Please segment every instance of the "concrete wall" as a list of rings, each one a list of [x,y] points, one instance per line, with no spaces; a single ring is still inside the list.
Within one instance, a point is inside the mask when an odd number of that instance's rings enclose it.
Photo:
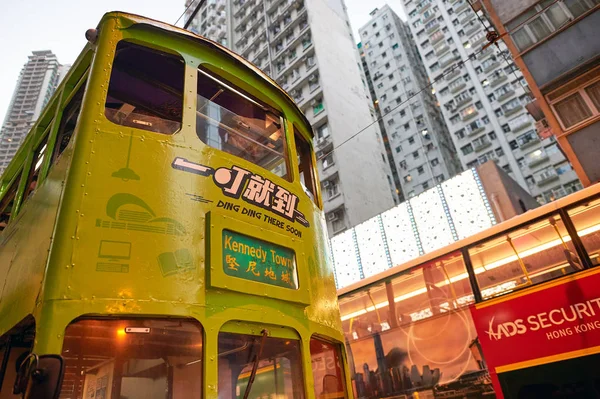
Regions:
[[[541,206],[535,199],[505,172],[492,161],[489,161],[484,164],[477,167],[477,171],[487,196],[488,200],[498,223],[509,219],[528,210]]]
[[[516,17],[525,11],[529,8],[540,2],[540,0],[490,0],[498,16],[503,24],[508,22]]]
[[[334,150],[336,162],[339,166],[339,178],[351,227],[381,212],[394,206],[391,190],[385,172],[391,176],[385,156],[385,150],[378,136],[378,128],[371,118],[367,93],[362,83],[356,48],[346,22],[345,13],[339,14],[344,10],[342,1],[326,0],[305,0],[308,13],[323,92],[324,106],[328,116],[328,121],[335,145],[340,147]],[[340,144],[370,124],[372,125],[345,144]]]
[[[600,22],[600,12],[596,11],[590,15],[523,55],[523,60],[527,66],[538,86],[541,87],[551,82],[563,74],[595,58],[600,56],[600,41],[598,37]]]

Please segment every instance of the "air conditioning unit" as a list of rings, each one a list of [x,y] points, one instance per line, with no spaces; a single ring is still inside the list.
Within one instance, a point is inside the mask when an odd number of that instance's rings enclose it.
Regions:
[[[338,220],[338,216],[337,212],[332,212],[327,214],[327,220],[331,222],[334,221]]]

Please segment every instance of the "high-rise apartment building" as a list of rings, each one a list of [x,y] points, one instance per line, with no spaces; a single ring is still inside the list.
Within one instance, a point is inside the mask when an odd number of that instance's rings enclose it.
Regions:
[[[343,0],[209,0],[200,10],[191,26],[199,33],[222,43],[252,62],[278,82],[294,99],[313,126],[326,217],[330,234],[338,233],[392,207],[395,190],[378,128],[371,115],[371,100],[363,81],[363,73]],[[225,11],[225,24],[209,18],[216,10]]]
[[[559,0],[550,2],[537,0],[482,0],[483,5],[494,25],[513,56],[517,65],[522,71],[536,99],[535,103],[529,106],[539,118],[539,124],[544,125],[546,134],[555,136],[583,183],[587,185],[600,181],[600,166],[592,149],[598,147],[600,132],[600,41],[598,37],[600,18],[600,3],[595,0]]]
[[[505,46],[500,43],[500,51],[494,46],[481,50],[486,41],[486,31],[466,0],[402,0],[410,28],[441,106],[442,112],[449,128],[463,166],[472,167],[492,159],[541,202],[550,201],[581,188],[578,178],[553,138],[540,139],[533,120],[524,107],[531,99],[525,80],[514,64]]]
[[[435,97],[430,90],[420,90],[428,85],[427,75],[407,25],[387,6],[371,12],[372,19],[359,30],[362,42],[362,50],[382,119],[390,150],[393,166],[397,171],[404,197],[412,197],[461,172],[462,168],[451,137]]]
[[[7,167],[25,137],[56,89],[61,77],[60,66],[56,56],[49,50],[34,51],[21,71],[0,134],[0,174]]]

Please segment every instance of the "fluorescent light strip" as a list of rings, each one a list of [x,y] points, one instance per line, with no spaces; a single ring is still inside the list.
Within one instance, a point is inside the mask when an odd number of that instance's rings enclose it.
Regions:
[[[517,260],[519,258],[515,255],[493,262],[490,264],[474,269],[474,274],[479,274],[501,266]],[[523,258],[546,250],[562,243],[561,239],[557,239],[519,253],[521,258]],[[384,301],[373,306],[342,316],[340,320],[345,321],[350,319],[367,313],[380,308],[388,306],[388,301]],[[426,286],[424,287],[400,296],[394,298],[395,303],[402,301],[427,292]],[[577,232],[580,238],[598,231],[600,231],[600,223]],[[453,283],[468,278],[468,274],[466,272],[450,278],[450,282]],[[557,267],[543,271],[535,275],[536,276],[555,270],[565,266],[557,266]],[[567,242],[571,241],[571,237],[567,235],[562,237],[563,241]],[[441,286],[450,284],[446,278]]]

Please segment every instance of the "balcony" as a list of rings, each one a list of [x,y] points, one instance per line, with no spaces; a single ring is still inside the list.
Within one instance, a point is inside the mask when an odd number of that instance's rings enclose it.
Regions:
[[[519,148],[523,150],[531,146],[540,142],[540,138],[536,134],[532,132],[532,134],[527,135],[523,137],[517,138],[517,143],[519,144]]]
[[[469,131],[469,129],[466,129],[468,138],[469,137],[472,137],[484,131],[485,130],[485,126],[480,126],[482,127],[478,127]]]
[[[444,76],[446,81],[450,81],[459,76],[460,74],[460,68],[454,68],[451,72]]]
[[[435,23],[430,26],[430,27],[426,29],[426,33],[428,34],[432,34],[433,33],[440,28],[440,27],[439,23],[435,22]]]
[[[439,57],[449,51],[449,46],[445,43],[435,48],[434,47],[434,51],[435,55]]]
[[[521,130],[527,127],[531,126],[531,121],[530,117],[526,114],[524,114],[508,122],[510,128],[513,133]]]
[[[473,48],[481,44],[485,41],[487,40],[486,36],[484,32],[480,32],[479,34],[473,36],[470,40],[470,41],[472,48]]]
[[[486,138],[483,140],[477,140],[472,143],[474,151],[478,152],[492,145],[492,143]]]
[[[464,10],[466,10],[469,6],[466,1],[462,1],[462,3],[455,3],[454,6],[454,11],[457,15]]]
[[[503,110],[505,118],[506,117],[507,117],[515,114],[520,111],[524,108],[522,105],[519,105],[512,108],[505,110]]]
[[[531,153],[526,156],[527,165],[530,169],[531,168],[544,162],[550,159],[547,153],[542,149],[539,149]]]
[[[554,168],[546,170],[538,175],[534,175],[534,181],[535,179],[537,185],[540,186],[544,185],[550,182],[558,179],[560,177],[559,176]]]
[[[460,24],[464,26],[472,19],[476,16],[473,13],[469,12],[464,18],[460,20]]]
[[[419,13],[423,13],[431,7],[431,3],[429,1],[428,3],[424,5],[419,9]]]
[[[509,98],[515,94],[515,91],[512,89],[508,89],[510,90],[507,90],[496,98],[496,101],[501,102]]]
[[[502,82],[506,81],[508,79],[506,75],[498,73],[497,75],[490,79],[490,85],[491,87],[495,87]]]
[[[472,101],[472,96],[467,94],[468,95],[462,95],[461,97],[457,97],[454,99],[455,103],[454,109],[456,110],[462,106],[465,105],[471,101]]]
[[[454,85],[451,84],[450,92],[454,94],[458,93],[461,90],[466,87],[466,82],[462,81]]]
[[[445,36],[443,32],[441,31],[437,31],[429,37],[430,43],[433,45],[445,38]]]
[[[444,55],[443,60],[441,57],[439,61],[441,67],[443,68],[453,63],[458,59],[460,58],[459,56],[455,56],[449,53],[448,53]]]
[[[470,120],[474,117],[478,115],[478,112],[474,107],[470,109],[469,112],[465,112],[466,110],[461,111],[461,120],[464,122]]]
[[[325,137],[321,137],[316,139],[315,141],[316,149],[321,152],[326,153],[332,150],[333,150],[333,142],[331,136],[327,136]]]

